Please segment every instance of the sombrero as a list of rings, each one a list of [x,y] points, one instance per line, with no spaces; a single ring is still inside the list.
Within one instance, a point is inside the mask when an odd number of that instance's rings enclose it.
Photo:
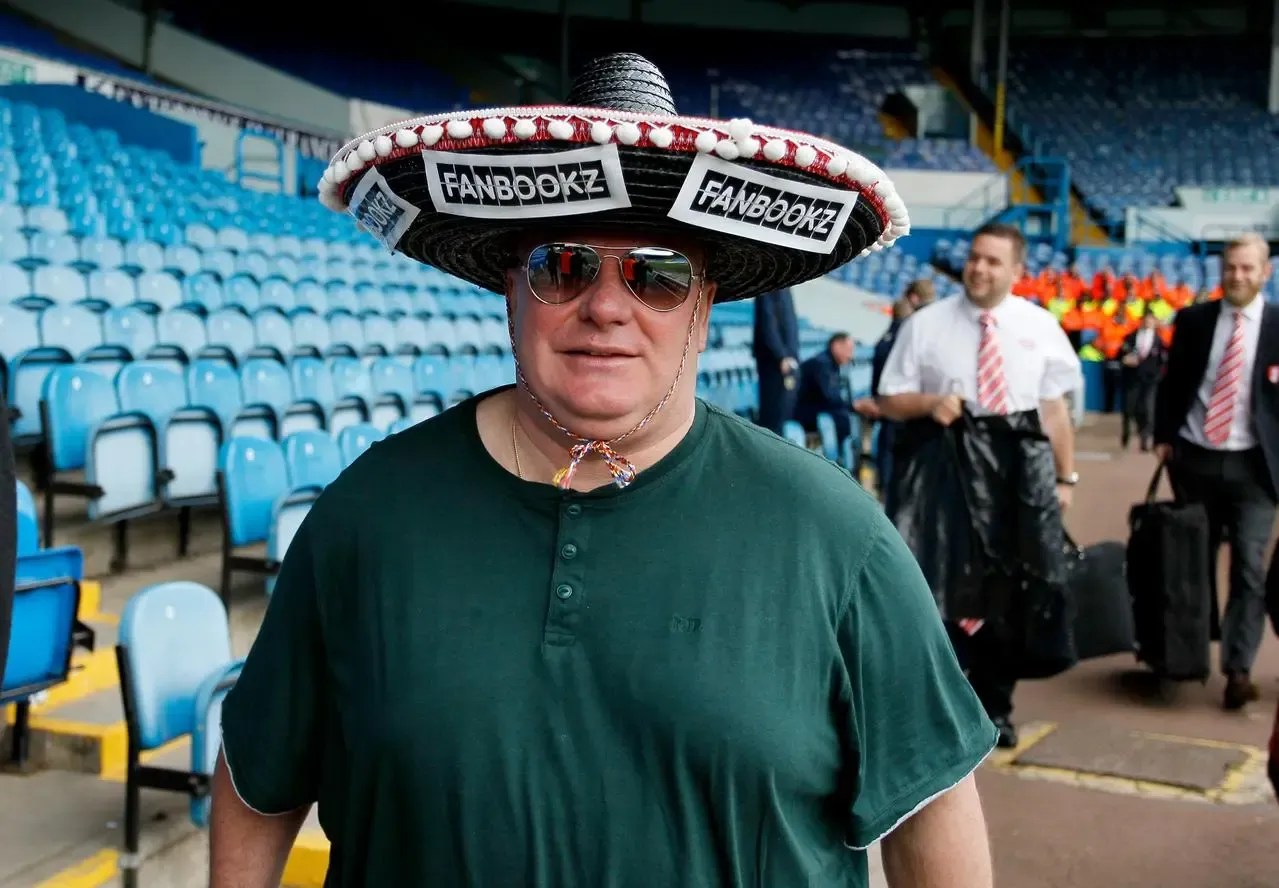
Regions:
[[[694,237],[708,247],[708,279],[718,282],[718,302],[748,298],[816,278],[867,252],[883,249],[910,231],[907,210],[883,171],[862,156],[817,137],[737,119],[725,121],[679,115],[664,75],[646,58],[625,52],[596,59],[577,77],[564,106],[534,106],[461,111],[416,118],[375,130],[349,142],[336,154],[319,183],[319,197],[327,208],[350,215],[387,247],[494,292],[504,292],[504,271],[516,264],[512,235],[525,230],[673,231]]]

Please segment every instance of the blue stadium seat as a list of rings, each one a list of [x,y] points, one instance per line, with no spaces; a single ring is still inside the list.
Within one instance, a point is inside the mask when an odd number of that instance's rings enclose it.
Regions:
[[[255,353],[269,356],[278,361],[283,362],[294,352],[293,327],[286,315],[281,310],[271,307],[265,307],[254,314],[251,319],[254,329]]]
[[[386,429],[395,421],[408,416],[416,399],[412,369],[395,358],[383,357],[374,359],[369,371],[372,394],[369,423],[380,429]]]
[[[138,301],[138,293],[135,278],[118,268],[94,269],[88,273],[88,297],[96,308],[104,310],[111,307],[127,307]]]
[[[122,368],[115,381],[121,412],[142,414],[150,420],[159,441],[158,463],[164,483],[162,497],[167,506],[180,508],[216,504],[218,497],[216,478],[219,454],[224,437],[221,419],[211,408],[188,404],[187,390],[182,376],[165,365],[142,360]],[[180,527],[179,551],[185,551],[187,531]],[[183,522],[190,517],[183,513]]]
[[[238,372],[224,363],[200,359],[187,368],[186,377],[190,405],[208,408],[219,417],[224,433],[224,440],[241,436],[252,436],[273,439],[276,429],[275,415],[265,406],[246,406],[243,401],[243,393]]]
[[[342,429],[337,438],[338,444],[342,457],[344,466],[349,466],[373,445],[383,437],[383,432],[374,425],[367,423],[360,423]]]
[[[233,658],[227,610],[214,591],[193,582],[170,582],[146,587],[129,600],[121,617],[116,652],[128,741],[123,845],[126,853],[136,860],[142,819],[140,805],[142,788],[180,793],[190,796],[192,820],[199,826],[207,824],[207,802],[220,722],[220,702],[233,682],[243,661]],[[165,768],[142,763],[142,755],[185,737],[192,739],[192,767],[188,770]],[[131,864],[121,861],[126,879],[137,874],[128,871]]]
[[[77,546],[18,552],[16,562],[11,634],[7,659],[0,666],[0,705],[17,704],[11,732],[12,746],[9,758],[14,765],[25,766],[28,757],[30,731],[29,714],[31,696],[67,681],[73,660],[72,655],[76,647],[93,650],[94,632],[78,620],[80,597],[80,582],[83,578],[83,553]]]
[[[322,431],[306,430],[293,433],[284,439],[283,448],[291,486],[295,488],[314,487],[323,489],[336,479],[344,467],[342,455],[336,441]]]
[[[278,571],[279,563],[268,557],[252,557],[236,554],[236,550],[245,546],[266,543],[276,519],[277,504],[286,500],[290,489],[287,464],[281,445],[272,440],[254,437],[237,437],[225,442],[220,455],[218,479],[223,526],[221,592],[224,602],[228,602],[234,573],[243,571],[270,577]]]
[[[29,487],[19,479],[16,483],[17,508],[16,512],[17,528],[16,554],[20,556],[40,550],[39,526],[35,500]]]
[[[151,514],[160,509],[159,447],[156,433],[148,416],[140,413],[122,413],[111,380],[80,365],[56,366],[46,379],[41,408],[45,437],[45,463],[51,476],[44,489],[44,545],[52,545],[54,537],[55,495],[72,495],[87,499],[89,520],[117,523]],[[122,569],[127,555],[127,541],[120,532],[116,536],[115,566]],[[60,480],[57,474],[84,469],[84,481]]]

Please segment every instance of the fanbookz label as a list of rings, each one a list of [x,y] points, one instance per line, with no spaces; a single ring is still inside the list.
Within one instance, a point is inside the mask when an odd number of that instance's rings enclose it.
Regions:
[[[706,154],[698,154],[668,215],[672,218],[693,225],[784,247],[825,254],[833,250],[859,196],[851,191],[794,182]]]
[[[564,151],[522,155],[491,155],[425,151],[423,155],[431,199],[438,212],[487,219],[523,219],[592,213],[631,206],[615,144]]]
[[[375,167],[365,174],[350,197],[348,211],[364,229],[370,233],[392,251],[420,213],[420,209],[397,195]]]

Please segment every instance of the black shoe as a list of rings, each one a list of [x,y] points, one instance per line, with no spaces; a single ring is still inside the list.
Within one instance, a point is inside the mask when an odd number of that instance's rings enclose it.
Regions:
[[[1008,716],[1002,716],[992,719],[998,730],[998,738],[997,743],[998,747],[1008,749],[1015,748],[1018,743],[1018,732]]]
[[[1234,673],[1228,675],[1224,694],[1223,707],[1230,712],[1242,709],[1249,703],[1256,701],[1259,697],[1259,690],[1257,685],[1250,680],[1250,676],[1246,673]]]

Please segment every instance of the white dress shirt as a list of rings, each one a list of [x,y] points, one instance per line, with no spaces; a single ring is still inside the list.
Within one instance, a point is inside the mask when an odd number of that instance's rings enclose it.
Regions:
[[[1180,433],[1181,437],[1202,448],[1235,451],[1249,450],[1258,444],[1253,427],[1251,411],[1251,393],[1256,355],[1264,304],[1260,294],[1253,301],[1241,309],[1224,300],[1215,326],[1207,364],[1199,388]],[[1243,316],[1243,365],[1236,389],[1237,399],[1228,438],[1220,447],[1209,442],[1204,433],[1204,424],[1219,368],[1232,334],[1236,315]]]
[[[978,402],[977,372],[982,310],[963,295],[938,301],[912,314],[901,327],[882,373],[877,395],[886,396],[910,393],[960,395],[976,416],[985,412]],[[1024,298],[1008,295],[992,311],[1002,356],[1009,411],[1014,412],[1037,410],[1042,400],[1055,400],[1082,388],[1082,370],[1080,361],[1055,316]]]
[[[1144,359],[1148,356],[1152,349],[1156,330],[1142,326],[1137,332],[1136,344],[1137,354],[1140,358]]]

